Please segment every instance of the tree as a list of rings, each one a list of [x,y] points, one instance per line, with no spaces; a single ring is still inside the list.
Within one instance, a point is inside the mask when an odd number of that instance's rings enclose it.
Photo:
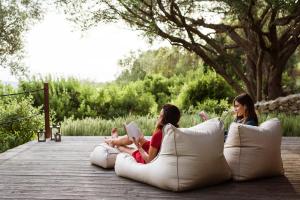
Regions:
[[[10,69],[13,74],[20,72],[24,72],[24,67],[21,63],[23,56],[23,33],[28,30],[30,24],[41,18],[42,11],[41,10],[41,5],[38,1],[34,0],[1,0],[0,5],[0,65],[1,67]]]
[[[119,64],[123,69],[122,73],[118,76],[117,81],[124,81],[122,82],[140,80],[144,79],[146,75],[155,74],[160,74],[164,76],[169,78],[175,75],[183,74],[184,75],[187,71],[196,69],[203,66],[202,60],[196,55],[189,52],[182,48],[174,47],[162,47],[155,50],[150,50],[142,52],[139,51],[137,54],[131,53],[119,61]]]
[[[274,99],[282,94],[282,75],[288,61],[300,43],[300,0],[197,0],[171,0],[167,1],[157,0],[101,0],[71,1],[61,0],[62,5],[66,5],[66,11],[72,14],[71,18],[78,23],[85,29],[103,21],[110,22],[123,19],[134,29],[141,30],[150,38],[160,37],[169,40],[171,44],[181,46],[201,57],[206,64],[212,68],[219,74],[238,92],[247,91],[255,100],[268,99]]]

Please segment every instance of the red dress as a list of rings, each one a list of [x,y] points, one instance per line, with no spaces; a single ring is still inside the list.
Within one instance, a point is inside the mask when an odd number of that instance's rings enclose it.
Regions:
[[[147,141],[143,144],[142,148],[148,153],[149,153],[150,146],[154,147],[155,148],[159,151],[161,146],[163,136],[162,131],[163,130],[157,129],[152,135],[151,141]],[[132,155],[134,157],[138,163],[142,163],[144,164],[146,163],[142,157],[139,151],[137,150],[133,152]]]

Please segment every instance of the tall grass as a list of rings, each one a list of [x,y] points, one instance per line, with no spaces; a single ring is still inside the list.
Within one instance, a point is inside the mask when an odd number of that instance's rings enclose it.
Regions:
[[[128,123],[132,121],[136,122],[141,130],[145,135],[151,135],[155,127],[156,118],[149,116],[138,116],[130,115],[126,117],[121,117],[110,120],[99,118],[86,118],[81,120],[65,119],[61,126],[61,130],[63,135],[76,136],[107,136],[111,134],[111,129],[114,127],[118,128],[119,135],[124,135],[125,133],[123,126],[124,123]]]
[[[283,128],[283,136],[300,136],[300,116],[298,113],[297,115],[293,114],[274,113],[270,113],[270,114],[259,115],[260,122],[267,121],[265,120],[270,119],[276,117],[280,120]]]
[[[72,118],[64,120],[61,126],[61,130],[63,135],[76,136],[109,136],[111,133],[111,129],[114,127],[118,128],[120,135],[124,135],[125,133],[123,126],[124,123],[128,123],[132,121],[136,122],[141,130],[145,135],[151,135],[155,128],[157,118],[149,115],[147,116],[140,116],[128,115],[130,116],[116,118],[112,120],[108,120],[100,118],[87,118],[80,120],[73,120]],[[180,121],[180,127],[187,127],[195,125],[201,122],[200,118],[196,115],[183,114]]]
[[[117,127],[121,136],[125,134],[123,123],[128,123],[131,121],[135,121],[145,135],[151,135],[155,127],[156,117],[150,116],[140,116],[128,115],[130,116],[116,118],[112,120],[108,120],[99,118],[91,119],[93,118],[86,118],[81,120],[65,119],[62,124],[61,128],[63,135],[74,136],[109,136],[113,127]],[[271,114],[265,114],[259,115],[259,122],[261,123],[269,119],[276,117],[281,121],[283,129],[283,136],[300,136],[300,115],[295,115],[279,114],[273,113]],[[199,116],[195,114],[194,115],[188,114],[183,114],[180,121],[180,127],[190,127],[202,122]],[[220,118],[224,122],[226,131],[228,129],[230,124],[235,118],[231,115],[227,114],[223,114]],[[210,116],[213,117],[217,117],[216,114],[211,113]]]

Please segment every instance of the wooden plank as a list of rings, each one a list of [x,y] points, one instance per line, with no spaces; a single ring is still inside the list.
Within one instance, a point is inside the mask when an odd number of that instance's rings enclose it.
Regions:
[[[218,185],[179,193],[166,191],[141,183],[120,177],[116,176],[114,170],[107,170],[90,164],[89,159],[89,155],[96,145],[103,141],[103,137],[94,136],[90,137],[81,136],[83,137],[63,137],[62,142],[58,143],[51,141],[44,143],[30,142],[0,154],[0,199],[97,199],[101,198],[116,199],[139,199],[143,198],[158,199],[248,199],[300,199],[300,138],[283,138],[282,143],[282,155],[285,171],[285,176],[279,177],[269,178],[240,183],[231,181]]]

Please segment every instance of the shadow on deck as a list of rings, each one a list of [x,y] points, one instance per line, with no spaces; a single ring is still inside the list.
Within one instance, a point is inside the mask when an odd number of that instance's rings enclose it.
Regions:
[[[35,141],[30,142],[0,154],[0,199],[240,199],[300,199],[300,138],[283,138],[282,145],[282,155],[285,171],[285,176],[238,183],[231,181],[219,185],[178,193],[166,191],[138,182],[116,176],[114,170],[106,170],[96,166],[91,165],[89,161],[89,154],[97,144],[103,141],[103,137],[69,137],[65,136],[60,143],[49,141],[45,143],[39,143]]]

